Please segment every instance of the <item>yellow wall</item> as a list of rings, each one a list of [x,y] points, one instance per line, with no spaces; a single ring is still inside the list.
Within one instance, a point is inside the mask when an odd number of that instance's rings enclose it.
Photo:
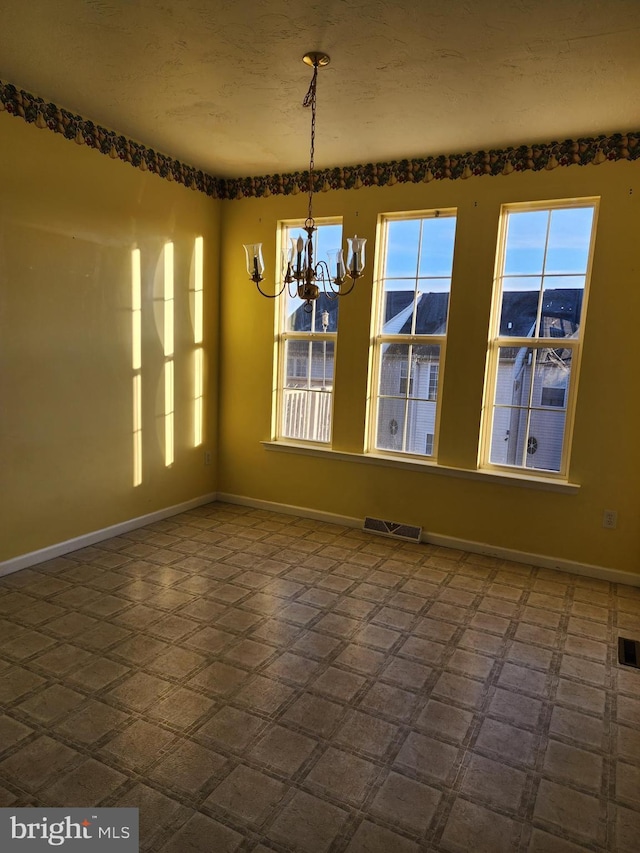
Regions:
[[[315,200],[316,216],[343,216],[344,232],[369,238],[367,273],[341,305],[336,370],[334,449],[359,453],[363,450],[374,242],[377,218],[381,212],[457,207],[458,223],[440,436],[440,461],[452,467],[475,467],[498,216],[501,203],[600,195],[601,203],[569,479],[582,487],[573,495],[417,471],[264,450],[260,442],[270,438],[275,302],[260,297],[245,276],[242,242],[263,240],[268,271],[274,274],[276,222],[305,216],[304,195],[218,202],[0,113],[0,561],[215,491],[359,518],[368,514],[422,525],[428,532],[561,559],[638,572],[640,448],[636,439],[638,412],[635,347],[640,313],[639,163],[623,162],[497,177],[320,193]],[[176,460],[166,469],[163,456],[162,246],[174,240],[176,268]],[[193,448],[194,345],[191,301],[193,241],[200,234],[205,242],[205,342],[208,360],[205,445],[213,450],[214,465],[205,467],[203,448]],[[143,483],[133,487],[131,328],[131,249],[140,248],[142,261]],[[618,529],[609,532],[601,527],[603,509],[618,510]]]
[[[212,492],[216,487],[217,308],[220,203],[183,187],[135,169],[0,112],[0,561]],[[204,467],[204,448],[193,448],[194,347],[192,318],[193,256],[194,238],[204,237],[207,378],[206,443],[214,452],[214,466]],[[175,464],[169,469],[164,466],[162,308],[162,247],[167,240],[175,243]],[[140,248],[142,273],[142,485],[133,487],[131,250]]]
[[[357,233],[368,238],[368,267],[354,294],[341,301],[336,366],[334,449],[358,452],[363,450],[374,242],[377,217],[382,212],[457,207],[458,222],[441,418],[440,461],[452,467],[474,468],[476,464],[488,325],[499,211],[501,203],[600,196],[601,202],[574,433],[570,480],[582,486],[577,494],[563,494],[484,481],[446,477],[430,471],[406,470],[264,450],[259,442],[270,438],[274,303],[259,296],[245,275],[242,242],[263,241],[268,272],[275,272],[275,236],[278,219],[305,218],[304,195],[226,202],[223,209],[223,248],[221,276],[220,492],[361,518],[370,515],[419,524],[432,533],[557,558],[640,573],[638,491],[640,475],[639,412],[636,356],[640,310],[640,242],[636,236],[640,210],[640,163],[623,162],[463,180],[319,193],[313,209],[317,217],[342,215],[345,235]],[[618,510],[618,529],[602,529],[603,509]]]

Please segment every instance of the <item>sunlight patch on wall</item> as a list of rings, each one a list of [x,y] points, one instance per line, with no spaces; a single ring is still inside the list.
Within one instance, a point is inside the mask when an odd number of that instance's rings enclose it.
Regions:
[[[201,446],[203,442],[203,421],[204,417],[203,406],[203,365],[204,357],[203,350],[201,347],[195,350],[194,357],[194,382],[195,388],[194,411],[194,446],[197,447]]]
[[[142,441],[141,408],[141,375],[136,373],[133,377],[133,483],[134,487],[139,486],[142,482]]]
[[[195,239],[194,252],[194,344],[202,344],[203,340],[203,286],[204,280],[203,271],[203,239],[201,236]]]
[[[167,242],[164,247],[164,330],[163,343],[165,360],[164,371],[164,387],[165,466],[170,467],[174,461],[174,364],[173,360],[174,350],[174,247],[172,242]]]
[[[204,436],[204,362],[203,335],[203,288],[204,284],[203,265],[203,239],[200,235],[194,242],[194,306],[193,325],[195,350],[194,355],[194,446],[198,447],[203,444]]]
[[[174,461],[174,364],[172,360],[166,362],[164,368],[165,404],[165,412],[164,416],[165,426],[165,466],[170,467]]]
[[[166,358],[172,357],[174,353],[174,245],[170,242],[165,244],[164,249],[164,338],[163,342],[164,350],[164,354]]]
[[[132,352],[133,388],[132,402],[133,410],[133,487],[139,486],[142,482],[142,421],[141,382],[142,353],[141,338],[141,258],[139,249],[133,249],[131,257]]]

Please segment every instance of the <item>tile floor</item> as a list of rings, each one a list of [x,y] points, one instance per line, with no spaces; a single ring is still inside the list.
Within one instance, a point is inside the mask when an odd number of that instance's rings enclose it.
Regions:
[[[301,851],[312,853],[411,853],[419,851],[566,853],[640,850],[640,672],[616,663],[617,634],[640,636],[640,590],[433,546],[398,543],[346,528],[225,504],[211,504],[0,580],[0,805],[129,805],[141,809],[141,850],[161,853]]]

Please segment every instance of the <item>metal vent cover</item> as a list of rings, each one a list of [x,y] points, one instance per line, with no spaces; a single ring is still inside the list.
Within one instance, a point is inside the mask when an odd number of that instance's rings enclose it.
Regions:
[[[414,525],[403,523],[388,521],[371,517],[366,517],[364,521],[363,530],[380,535],[392,538],[397,538],[418,543],[421,542],[422,528]]]

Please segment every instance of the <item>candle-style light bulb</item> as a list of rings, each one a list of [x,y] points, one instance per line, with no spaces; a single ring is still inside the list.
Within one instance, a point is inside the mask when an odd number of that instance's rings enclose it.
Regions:
[[[262,242],[255,244],[244,244],[247,272],[250,278],[257,284],[263,280],[264,267],[264,263],[262,255]]]
[[[366,238],[359,238],[355,234],[353,238],[347,238],[348,246],[348,274],[354,279],[361,275],[365,265],[364,250],[366,242]]]
[[[296,252],[297,256],[296,265],[297,277],[301,277],[302,267],[302,255],[304,248],[304,242],[302,237],[298,237],[296,243]]]
[[[329,271],[334,273],[333,282],[338,285],[343,283],[345,275],[345,269],[344,258],[342,248],[328,252],[329,264]]]

